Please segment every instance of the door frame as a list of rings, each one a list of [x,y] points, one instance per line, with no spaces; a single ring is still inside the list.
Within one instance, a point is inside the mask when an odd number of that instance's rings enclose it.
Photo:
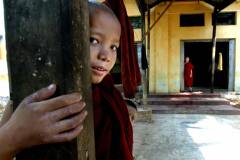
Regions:
[[[234,39],[217,39],[217,42],[228,42],[229,44],[229,61],[228,84],[228,91],[234,91],[235,85],[234,87],[235,81],[235,58],[236,50],[235,52],[236,44],[236,40]],[[180,43],[180,91],[184,91],[184,65],[185,49],[184,44],[187,42],[212,42],[212,40],[208,39],[203,39],[205,40],[199,39],[201,40],[181,40]]]

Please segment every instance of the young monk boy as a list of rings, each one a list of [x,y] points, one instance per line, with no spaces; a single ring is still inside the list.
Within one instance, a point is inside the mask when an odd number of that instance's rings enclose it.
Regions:
[[[89,7],[90,13],[90,62],[91,66],[92,78],[94,117],[95,140],[96,154],[96,160],[132,160],[133,134],[128,112],[126,105],[119,91],[115,88],[112,80],[109,74],[110,71],[113,67],[116,61],[117,54],[117,50],[119,46],[121,31],[121,26],[118,20],[114,14],[111,9],[104,5],[99,3],[90,3]]]
[[[114,14],[109,8],[102,4],[97,4],[95,3],[90,5],[90,48],[93,90],[94,117],[95,133],[96,157],[100,160],[133,160],[132,151],[133,139],[132,126],[130,122],[127,108],[125,103],[119,91],[115,88],[112,80],[109,73],[116,61],[117,55],[117,49],[119,46],[121,32],[121,28],[120,24],[118,20]]]

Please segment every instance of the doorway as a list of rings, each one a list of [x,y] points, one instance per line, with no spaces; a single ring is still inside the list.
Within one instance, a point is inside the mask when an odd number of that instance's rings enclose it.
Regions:
[[[194,67],[193,82],[193,87],[195,88],[206,89],[210,88],[211,84],[211,74],[212,52],[212,45],[211,41],[184,41],[182,44],[182,49],[181,60],[182,72],[183,74],[184,66],[184,57],[188,56],[190,59]],[[215,77],[214,85],[215,89],[217,89],[233,91],[234,85],[233,87],[234,81],[234,40],[221,40],[223,41],[218,41],[216,46],[215,71]],[[182,79],[181,90],[184,90],[183,76]]]

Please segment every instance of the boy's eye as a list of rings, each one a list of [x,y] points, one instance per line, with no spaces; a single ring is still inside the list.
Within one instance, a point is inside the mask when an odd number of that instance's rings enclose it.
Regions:
[[[118,46],[114,45],[112,45],[111,48],[114,52],[117,52]]]
[[[93,44],[98,44],[99,42],[96,38],[92,37],[90,37],[90,43]]]

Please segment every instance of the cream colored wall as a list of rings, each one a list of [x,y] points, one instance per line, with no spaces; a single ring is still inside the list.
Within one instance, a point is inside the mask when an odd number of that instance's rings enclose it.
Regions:
[[[175,2],[168,11],[157,24],[151,32],[151,40],[150,67],[149,87],[150,92],[154,93],[169,92],[179,92],[180,90],[180,44],[181,40],[203,40],[207,39],[210,40],[212,36],[212,29],[211,20],[212,8],[202,3],[194,2]],[[233,26],[217,26],[217,39],[236,39],[236,51],[235,53],[236,57],[235,90],[240,92],[240,25],[240,17],[240,3],[235,3],[225,9],[225,11],[237,11],[238,24]],[[179,27],[180,22],[179,15],[185,13],[205,13],[205,27]],[[160,5],[152,12],[151,21],[155,21],[159,14],[166,7],[166,3],[165,5]]]

